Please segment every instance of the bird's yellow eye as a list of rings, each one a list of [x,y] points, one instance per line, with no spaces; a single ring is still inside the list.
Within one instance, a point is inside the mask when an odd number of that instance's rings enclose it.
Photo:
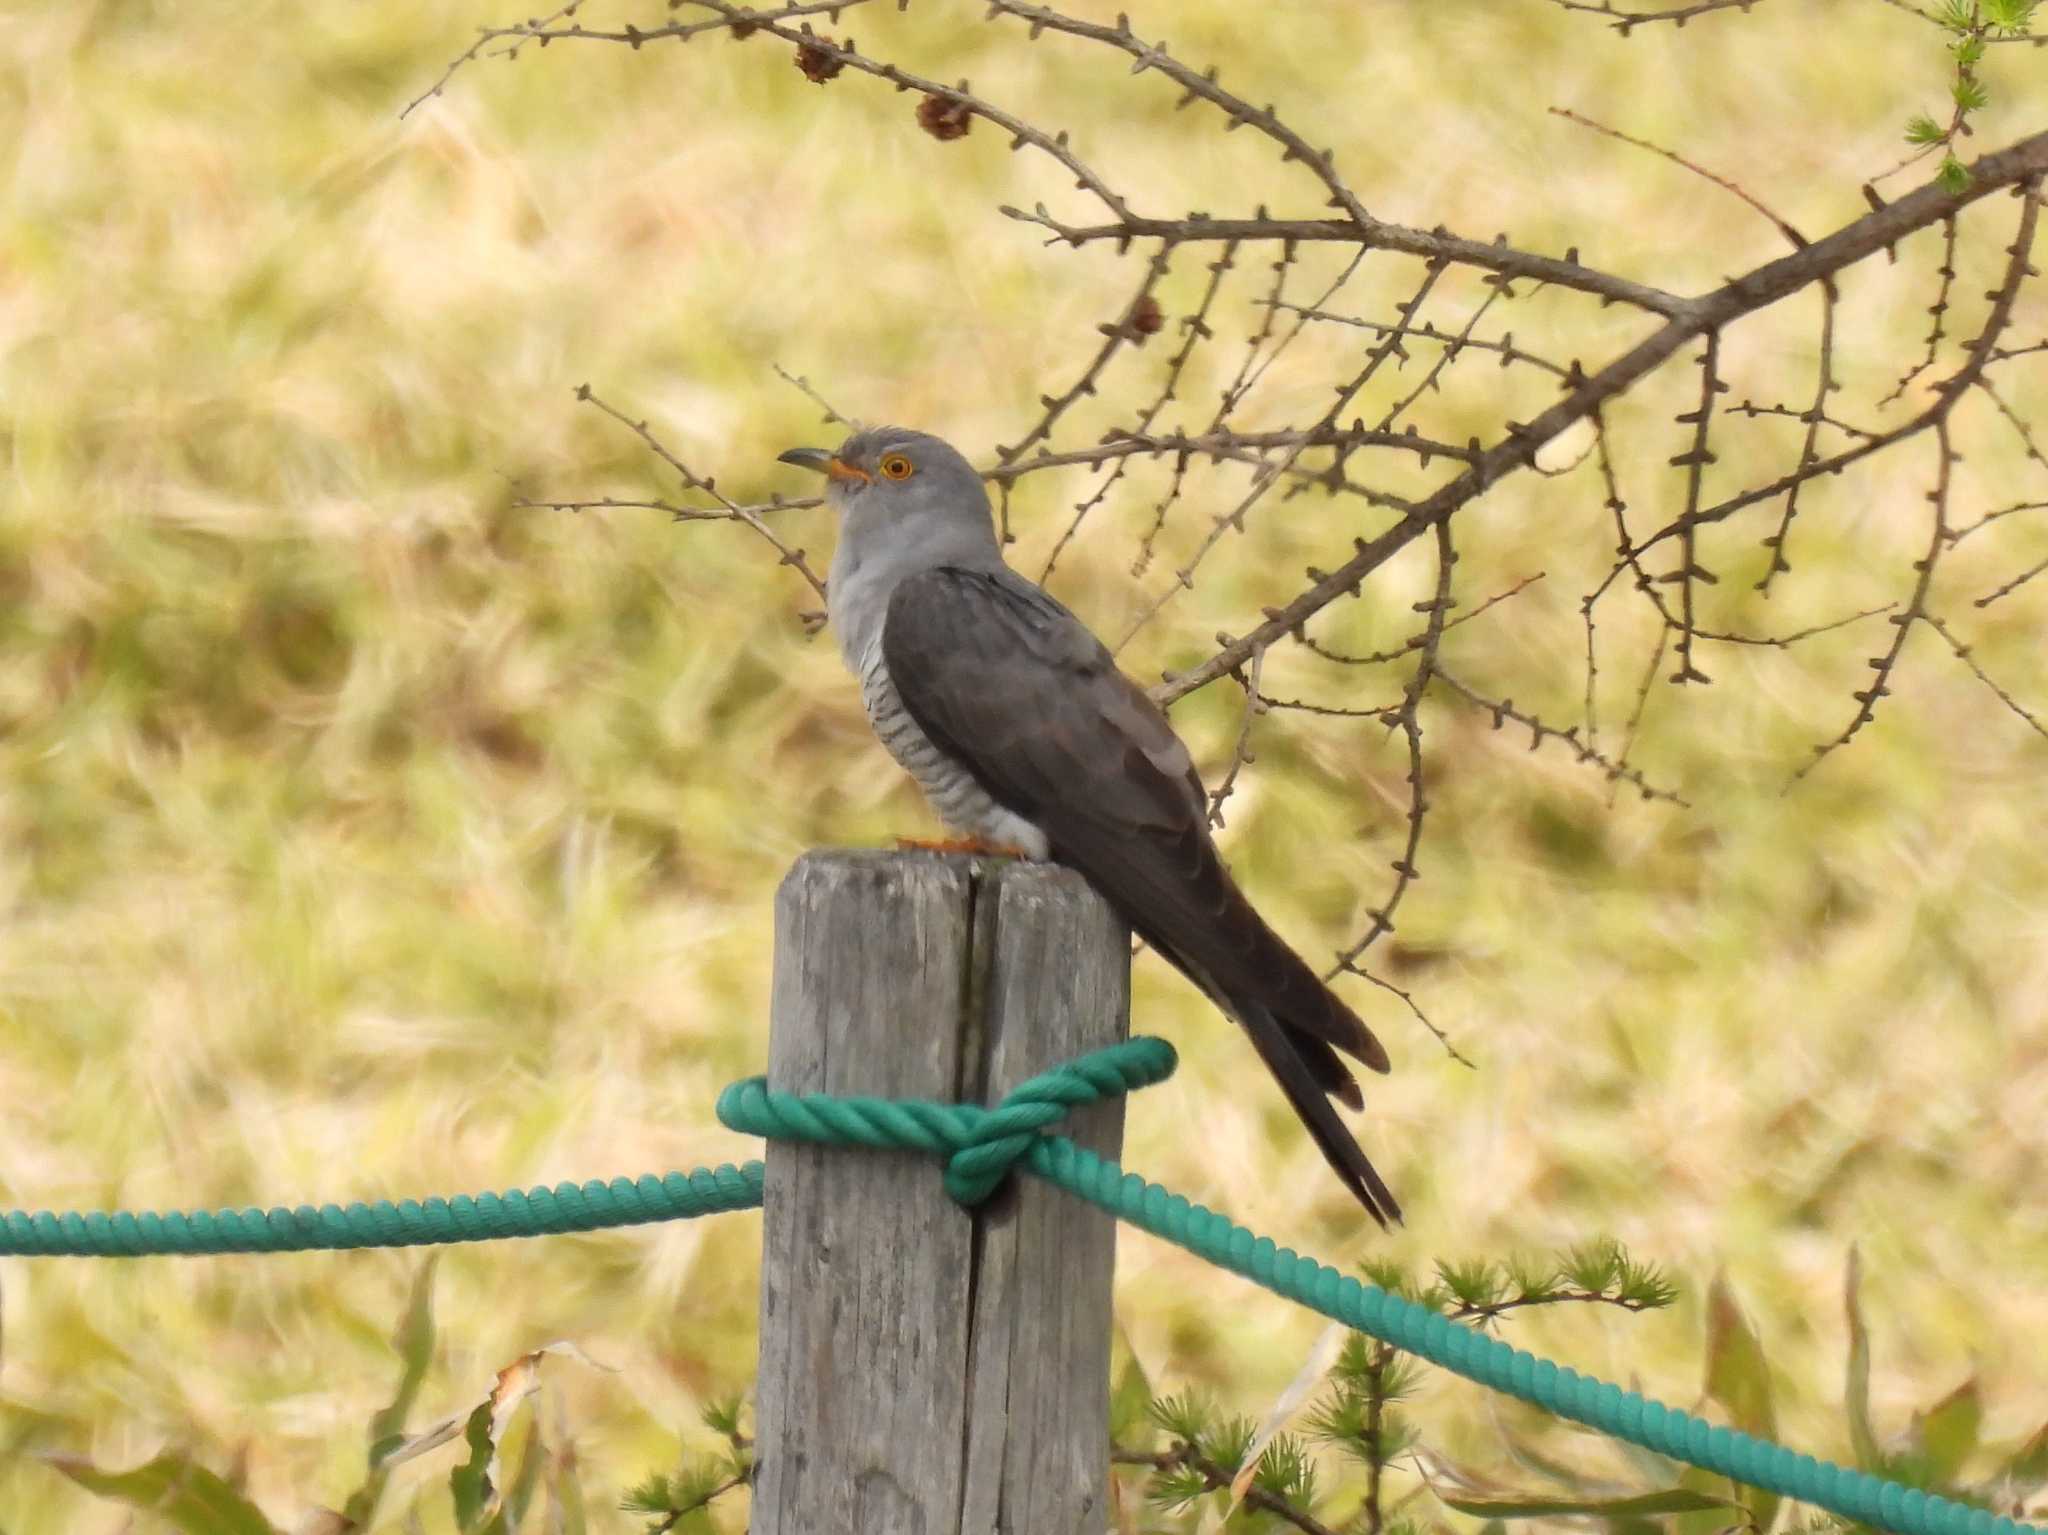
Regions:
[[[911,476],[914,467],[908,457],[900,453],[889,453],[880,460],[879,467],[883,476],[891,480],[904,480]]]

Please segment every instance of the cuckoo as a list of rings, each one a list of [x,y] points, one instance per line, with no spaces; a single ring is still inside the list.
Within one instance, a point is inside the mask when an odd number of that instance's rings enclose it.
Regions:
[[[825,474],[840,533],[828,580],[830,623],[877,735],[954,831],[976,845],[1063,864],[1080,872],[1138,934],[1242,1027],[1317,1145],[1350,1192],[1380,1223],[1399,1218],[1399,1206],[1330,1102],[1362,1108],[1360,1090],[1339,1052],[1381,1073],[1390,1065],[1380,1041],[1252,907],[1226,868],[1211,836],[1205,791],[1189,753],[1158,706],[1117,668],[1108,650],[1064,605],[1004,564],[981,476],[961,454],[935,437],[899,427],[859,430],[836,449],[792,448],[780,461]]]

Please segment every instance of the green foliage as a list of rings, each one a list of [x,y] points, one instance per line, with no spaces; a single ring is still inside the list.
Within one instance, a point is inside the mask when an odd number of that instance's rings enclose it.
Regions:
[[[1844,1398],[1847,1437],[1858,1468],[1972,1505],[2025,1512],[2025,1497],[2048,1485],[2048,1426],[2017,1447],[1993,1452],[1980,1442],[1983,1416],[1980,1390],[1973,1378],[1916,1414],[1895,1448],[1886,1449],[1871,1423],[1869,1400],[1871,1346],[1859,1299],[1860,1262],[1852,1249],[1845,1288],[1849,1341]],[[1729,1510],[1740,1510],[1743,1527],[1767,1533],[1780,1521],[1782,1499],[1757,1489],[1734,1484],[1645,1451],[1630,1457],[1647,1476],[1676,1482],[1658,1490],[1615,1491],[1586,1474],[1510,1442],[1515,1458],[1558,1485],[1552,1491],[1470,1493],[1436,1489],[1440,1502],[1489,1521],[1582,1515],[1600,1518],[1613,1535],[1640,1535],[1649,1528],[1666,1527],[1676,1535],[1710,1535],[1730,1528]],[[1775,1401],[1764,1343],[1741,1309],[1724,1277],[1716,1276],[1708,1295],[1704,1397],[1729,1425],[1766,1438],[1776,1435]],[[1853,1527],[1823,1514],[1789,1524],[1793,1531],[1840,1531]],[[1988,1479],[1968,1476],[1970,1465],[1988,1462],[1993,1468]],[[1467,1485],[1479,1485],[1478,1478],[1460,1474]]]
[[[2048,1423],[2044,1425],[2007,1458],[2000,1469],[1997,1480],[2016,1494],[2038,1492],[2048,1487]]]
[[[1436,1265],[1437,1287],[1459,1311],[1469,1313],[1497,1310],[1508,1286],[1508,1277],[1500,1265],[1484,1258],[1460,1262],[1440,1262]]]
[[[1180,1512],[1191,1508],[1220,1484],[1195,1465],[1175,1462],[1159,1467],[1147,1481],[1145,1488],[1146,1500],[1161,1511]]]
[[[1152,1397],[1151,1384],[1139,1360],[1118,1334],[1123,1358],[1114,1375],[1109,1412],[1109,1432],[1113,1443],[1148,1449],[1154,1437],[1152,1429],[1156,1421],[1151,1415]]]
[[[50,1456],[48,1463],[91,1492],[151,1515],[184,1535],[277,1535],[277,1531],[254,1504],[225,1480],[184,1454],[164,1453],[141,1466],[125,1472],[106,1471],[79,1457]]]
[[[1969,119],[1991,105],[1992,95],[1978,68],[1985,62],[1988,42],[2031,36],[2039,0],[1943,0],[1928,14],[1947,36],[1946,46],[1952,70],[1949,92],[1953,113],[1945,126],[1923,113],[1909,119],[1905,132],[1906,141],[1921,153],[1944,150],[1935,177],[1943,189],[1956,194],[1969,185],[1969,171],[1954,151],[1954,144],[1972,131]]]
[[[708,1510],[716,1500],[740,1485],[717,1457],[688,1457],[674,1472],[654,1473],[629,1490],[620,1501],[625,1512],[658,1518],[665,1528],[675,1530],[710,1529]]]
[[[1870,1363],[1870,1343],[1860,1304],[1860,1253],[1852,1245],[1847,1263],[1845,1290],[1847,1322],[1849,1337],[1844,1398],[1848,1434],[1854,1461],[1860,1470],[1875,1471],[1882,1462],[1871,1423],[1869,1399]]]
[[[710,1509],[718,1500],[750,1484],[755,1466],[751,1440],[741,1429],[742,1397],[737,1394],[714,1400],[701,1411],[702,1423],[725,1442],[719,1449],[708,1451],[685,1450],[677,1467],[673,1471],[651,1474],[624,1494],[620,1506],[626,1512],[654,1518],[654,1531],[711,1531]]]
[[[455,1529],[466,1535],[511,1535],[540,1528],[544,1509],[550,1535],[580,1535],[586,1526],[573,1457],[552,1451],[536,1415],[518,1413],[543,1353],[563,1351],[557,1346],[525,1356],[498,1374],[494,1389],[465,1414],[414,1435],[406,1424],[434,1359],[436,1330],[432,1293],[438,1254],[420,1265],[392,1344],[400,1359],[400,1379],[392,1400],[375,1411],[367,1428],[367,1473],[338,1513],[317,1509],[300,1527],[341,1533],[371,1531],[396,1466],[458,1440],[467,1451],[448,1474],[449,1507]],[[214,1535],[270,1535],[274,1527],[241,1491],[185,1453],[168,1453],[132,1471],[110,1472],[76,1456],[50,1456],[47,1461],[80,1486],[147,1513],[174,1529]],[[705,1418],[739,1447],[737,1399],[708,1407]],[[509,1458],[515,1463],[503,1489],[493,1486],[493,1468]]]
[[[1709,1290],[1704,1395],[1732,1427],[1760,1438],[1775,1438],[1777,1419],[1769,1368],[1760,1338],[1737,1302],[1724,1274],[1717,1273]],[[1703,1491],[1719,1492],[1749,1512],[1750,1522],[1757,1530],[1769,1530],[1782,1500],[1774,1493],[1731,1483],[1693,1467],[1681,1477],[1681,1485]],[[1682,1535],[1709,1535],[1722,1522],[1701,1514],[1679,1524]]]
[[[1389,1475],[1443,1454],[1423,1449],[1423,1428],[1401,1404],[1413,1401],[1432,1367],[1364,1335],[1347,1335],[1321,1390],[1300,1413],[1301,1435],[1277,1434],[1262,1453],[1244,1504],[1229,1516],[1228,1528],[1343,1528],[1386,1535],[1408,1528],[1435,1529],[1438,1523],[1410,1519],[1389,1503]],[[1379,1287],[1461,1320],[1491,1323],[1539,1306],[1598,1303],[1633,1312],[1668,1306],[1677,1290],[1661,1270],[1633,1259],[1617,1242],[1586,1243],[1542,1261],[1524,1257],[1438,1261],[1425,1285],[1388,1260],[1368,1259],[1360,1266]],[[1167,1451],[1141,1449],[1119,1436],[1117,1461],[1144,1467],[1144,1499],[1160,1512],[1198,1521],[1204,1509],[1224,1507],[1254,1436],[1251,1419],[1219,1416],[1206,1395],[1189,1391],[1154,1398],[1146,1416],[1174,1442]],[[1602,1493],[1579,1485],[1559,1494],[1486,1495],[1448,1490],[1431,1481],[1403,1490],[1402,1505],[1432,1494],[1447,1507],[1494,1520],[1597,1515],[1615,1532],[1640,1531],[1655,1517],[1708,1510],[1722,1518],[1739,1504],[1725,1494],[1684,1487]],[[1731,1354],[1723,1369],[1730,1394],[1749,1389],[1744,1359]],[[1335,1458],[1342,1474],[1319,1481],[1317,1453]],[[1514,1447],[1523,1463],[1547,1464],[1527,1446]],[[1678,1468],[1659,1465],[1673,1479]]]
[[[1157,1398],[1148,1407],[1148,1416],[1173,1439],[1190,1444],[1200,1444],[1209,1430],[1213,1412],[1211,1404],[1197,1392],[1187,1391],[1180,1394]]]
[[[1151,1397],[1136,1359],[1126,1360],[1113,1393],[1117,1462],[1142,1468],[1144,1501],[1162,1516],[1202,1522],[1230,1504],[1225,1529],[1344,1529],[1379,1535],[1443,1528],[1403,1512],[1427,1497],[1498,1532],[1519,1520],[1591,1519],[1612,1535],[1725,1531],[1734,1510],[1753,1532],[1769,1532],[1778,1521],[1780,1499],[1639,1451],[1632,1458],[1649,1476],[1676,1478],[1659,1487],[1619,1487],[1538,1451],[1511,1427],[1502,1429],[1511,1458],[1557,1485],[1549,1489],[1499,1489],[1423,1446],[1423,1428],[1395,1405],[1415,1398],[1431,1367],[1362,1334],[1347,1335],[1297,1433],[1278,1432],[1263,1446],[1239,1505],[1230,1493],[1258,1433],[1251,1416],[1218,1413],[1212,1399],[1194,1389]],[[457,1437],[466,1451],[447,1479],[455,1527],[466,1535],[507,1535],[544,1527],[577,1535],[586,1526],[572,1471],[549,1448],[535,1416],[514,1428],[507,1379],[537,1366],[535,1353],[500,1373],[498,1388],[460,1419],[408,1439],[404,1424],[434,1354],[433,1263],[422,1264],[392,1342],[402,1366],[396,1395],[370,1420],[368,1476],[333,1527],[368,1530],[393,1464]],[[2048,1483],[2048,1426],[2002,1452],[1984,1444],[1982,1394],[1973,1378],[1916,1414],[1894,1449],[1884,1449],[1869,1416],[1871,1345],[1859,1295],[1860,1262],[1852,1252],[1844,1285],[1849,1338],[1844,1414],[1856,1463],[1872,1472],[1979,1506],[2014,1507]],[[1472,1310],[1490,1321],[1533,1307],[1597,1300],[1634,1312],[1673,1299],[1671,1281],[1612,1242],[1577,1247],[1549,1261],[1442,1262],[1421,1298],[1448,1311]],[[129,1472],[108,1471],[73,1456],[48,1461],[81,1487],[196,1535],[275,1535],[274,1525],[234,1485],[185,1454],[167,1454]],[[713,1531],[713,1507],[751,1482],[755,1457],[737,1393],[708,1402],[700,1416],[719,1446],[685,1450],[674,1469],[646,1476],[621,1499],[622,1510],[651,1520],[650,1531]],[[1733,1427],[1774,1438],[1776,1415],[1766,1347],[1719,1275],[1708,1290],[1704,1396]],[[516,1464],[502,1492],[492,1486],[492,1467],[505,1458]],[[1173,1441],[1162,1451],[1141,1444],[1153,1428]],[[1795,1527],[1817,1532],[1849,1528],[1823,1518]],[[1414,1481],[1413,1471],[1431,1463],[1445,1473]],[[1324,1454],[1349,1469],[1326,1479]],[[1398,1501],[1389,1497],[1397,1472],[1405,1482]]]
[[[369,1425],[366,1479],[343,1505],[342,1516],[356,1529],[368,1529],[389,1479],[389,1457],[406,1441],[405,1426],[434,1354],[435,1329],[432,1295],[439,1255],[428,1255],[416,1275],[404,1317],[391,1343],[401,1359],[400,1380],[392,1401],[374,1414]]]
[[[1657,1266],[1634,1261],[1617,1242],[1605,1240],[1581,1244],[1545,1261],[1523,1256],[1438,1262],[1432,1282],[1419,1286],[1398,1263],[1382,1259],[1363,1260],[1360,1272],[1378,1287],[1460,1320],[1493,1317],[1510,1310],[1562,1301],[1607,1304],[1634,1311],[1666,1308],[1676,1296],[1676,1287]]]
[[[1676,1514],[1701,1513],[1725,1516],[1727,1510],[1739,1508],[1738,1503],[1685,1488],[1673,1488],[1661,1492],[1621,1495],[1609,1498],[1533,1497],[1496,1499],[1467,1497],[1441,1492],[1438,1498],[1448,1507],[1474,1516],[1497,1520],[1575,1516],[1592,1516],[1617,1524]]]
[[[1366,1469],[1368,1476],[1377,1476],[1388,1464],[1414,1446],[1418,1435],[1408,1419],[1391,1405],[1412,1394],[1422,1378],[1427,1366],[1360,1334],[1347,1342],[1347,1355],[1354,1345],[1363,1358],[1359,1368],[1333,1370],[1331,1391],[1305,1415],[1310,1435]]]
[[[1967,1503],[2010,1511],[2024,1508],[2026,1499],[2048,1487],[2048,1424],[2014,1447],[1989,1446],[1983,1441],[1984,1411],[1980,1384],[1974,1376],[1914,1414],[1903,1435],[1888,1448],[1873,1427],[1868,1397],[1872,1350],[1860,1300],[1861,1265],[1858,1255],[1852,1250],[1845,1277],[1845,1306],[1850,1337],[1844,1396],[1848,1431],[1857,1466],[1864,1470]]]
[[[1409,1356],[1388,1351],[1384,1346],[1360,1333],[1348,1337],[1331,1377],[1339,1384],[1370,1390],[1383,1402],[1401,1401],[1412,1395],[1426,1367]]]
[[[449,1486],[458,1528],[467,1533],[484,1527],[491,1491],[487,1473],[495,1448],[491,1436],[491,1404],[486,1400],[470,1412],[464,1427],[463,1440],[469,1451],[467,1458],[451,1473]]]
[[[2039,0],[1980,0],[1979,9],[1989,25],[2003,36],[2020,36],[2031,34]]]
[[[1301,1414],[1301,1435],[1277,1434],[1261,1455],[1246,1502],[1231,1513],[1225,1528],[1265,1528],[1267,1523],[1388,1535],[1407,1526],[1442,1528],[1403,1512],[1426,1498],[1499,1531],[1518,1520],[1591,1519],[1612,1535],[1713,1535],[1734,1525],[1764,1535],[1781,1521],[1781,1498],[1646,1451],[1629,1450],[1626,1457],[1647,1485],[1627,1486],[1544,1452],[1509,1420],[1501,1428],[1509,1458],[1552,1485],[1506,1489],[1454,1464],[1441,1449],[1423,1447],[1423,1428],[1394,1404],[1414,1397],[1430,1367],[1361,1334],[1345,1339],[1320,1393]],[[1976,1505],[2021,1508],[2025,1496],[2048,1484],[2048,1425],[2016,1447],[1990,1454],[1982,1442],[1983,1406],[1974,1378],[1916,1414],[1895,1450],[1883,1449],[1869,1417],[1870,1342],[1858,1299],[1859,1261],[1852,1251],[1844,1289],[1850,1330],[1844,1415],[1855,1461],[1862,1469]],[[1598,1299],[1630,1312],[1669,1304],[1676,1294],[1669,1279],[1610,1241],[1576,1247],[1544,1265],[1518,1260],[1438,1263],[1432,1284],[1418,1292],[1401,1272],[1375,1262],[1376,1278],[1427,1304],[1492,1320],[1528,1307]],[[1146,1416],[1175,1440],[1166,1451],[1133,1450],[1121,1441],[1115,1460],[1143,1468],[1144,1498],[1157,1512],[1196,1522],[1224,1506],[1254,1437],[1249,1418],[1218,1415],[1208,1397],[1191,1391],[1155,1398]],[[1722,1274],[1708,1290],[1703,1399],[1722,1421],[1756,1437],[1777,1438],[1777,1407],[1765,1344]],[[1317,1450],[1336,1456],[1344,1472],[1326,1481],[1318,1477]],[[1970,1467],[1989,1461],[1990,1480],[1971,1481]],[[1794,1528],[1844,1529],[1826,1518]]]
[[[1574,1298],[1601,1300],[1633,1310],[1659,1309],[1670,1305],[1677,1295],[1676,1285],[1655,1265],[1635,1261],[1618,1242],[1609,1239],[1574,1247],[1560,1266],[1560,1277],[1579,1292]]]
[[[1257,1427],[1247,1416],[1233,1415],[1210,1422],[1192,1446],[1202,1458],[1214,1463],[1234,1467],[1240,1466],[1248,1456]]]

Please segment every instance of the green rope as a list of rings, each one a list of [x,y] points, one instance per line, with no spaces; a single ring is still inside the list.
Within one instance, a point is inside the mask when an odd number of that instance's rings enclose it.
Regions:
[[[1172,1046],[1162,1039],[1141,1036],[1068,1062],[1019,1084],[998,1107],[925,1101],[787,1094],[770,1089],[763,1077],[750,1078],[726,1087],[716,1104],[717,1118],[730,1129],[771,1138],[913,1150],[948,1155],[944,1186],[955,1200],[972,1207],[988,1197],[1009,1171],[1047,1138],[1038,1133],[1063,1118],[1069,1109],[1161,1082],[1171,1075],[1178,1061]]]
[[[623,1178],[425,1200],[187,1212],[7,1212],[0,1216],[0,1255],[118,1257],[327,1250],[428,1245],[573,1232],[683,1218],[759,1206],[762,1196],[763,1164],[755,1161],[657,1177]]]
[[[1019,1166],[1126,1221],[1330,1318],[1454,1373],[1657,1453],[1900,1535],[2044,1535],[2042,1528],[1798,1453],[1564,1368],[1284,1247],[1046,1131],[1070,1109],[1161,1081],[1175,1069],[1174,1051],[1162,1040],[1140,1037],[1055,1068],[1021,1085],[996,1106],[786,1094],[753,1077],[725,1089],[717,1115],[730,1128],[778,1139],[915,1150],[946,1156],[946,1190],[965,1205],[979,1202]],[[417,1245],[595,1229],[754,1207],[762,1201],[762,1164],[680,1173],[414,1202],[162,1214],[10,1212],[0,1216],[0,1254],[107,1256],[275,1251]]]
[[[730,1128],[772,1138],[919,1150],[947,1154],[946,1188],[969,1203],[993,1188],[1013,1163],[1149,1233],[1352,1328],[1476,1382],[1663,1455],[1901,1535],[2041,1535],[2040,1528],[1805,1455],[1579,1374],[1286,1248],[1076,1145],[1065,1137],[1034,1133],[1050,1122],[1052,1105],[1091,1102],[1109,1093],[1163,1080],[1174,1069],[1174,1052],[1163,1040],[1141,1037],[1081,1058],[1022,1084],[997,1107],[780,1093],[759,1077],[732,1085],[718,1099],[718,1117]]]

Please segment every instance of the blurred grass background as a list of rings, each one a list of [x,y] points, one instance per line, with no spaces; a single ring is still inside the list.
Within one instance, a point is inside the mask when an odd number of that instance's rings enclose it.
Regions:
[[[566,46],[468,69],[409,120],[396,115],[503,6],[79,4],[12,6],[0,31],[0,447],[0,1200],[25,1207],[164,1207],[443,1193],[694,1165],[752,1154],[710,1118],[715,1088],[762,1061],[772,888],[802,848],[926,829],[925,810],[872,740],[834,654],[795,621],[809,594],[740,529],[516,509],[520,494],[672,493],[631,438],[570,397],[579,382],[639,415],[736,496],[801,491],[773,453],[830,436],[768,364],[804,371],[848,412],[928,426],[983,454],[1069,380],[1137,276],[1109,250],[1050,251],[994,204],[1074,206],[1062,177],[985,130],[943,145],[916,131],[910,99],[849,75],[820,90],[770,40],[645,50]],[[1991,1434],[2012,1438],[2048,1415],[2038,1340],[2048,1329],[2048,750],[1921,634],[1877,725],[1788,793],[1789,772],[1847,721],[1882,619],[1796,649],[1707,656],[1715,688],[1654,695],[1639,760],[1692,806],[1648,805],[1448,704],[1428,715],[1436,810],[1388,965],[1481,1069],[1466,1071],[1369,989],[1355,992],[1398,1058],[1362,1132],[1411,1214],[1394,1237],[1369,1236],[1227,1024],[1147,958],[1138,1021],[1183,1046],[1183,1072],[1132,1106],[1129,1163],[1318,1254],[1459,1260],[1616,1235],[1686,1285],[1686,1303],[1650,1319],[1561,1314],[1518,1327],[1521,1342],[1680,1402],[1696,1392],[1705,1282],[1722,1267],[1771,1349],[1787,1438],[1839,1452],[1843,1263],[1860,1243],[1885,1423],[1981,1370]],[[1733,172],[1811,235],[1843,223],[1946,83],[1938,33],[1876,0],[1799,0],[1630,38],[1543,5],[1384,4],[1356,7],[1155,6],[1137,24],[1303,122],[1383,216],[1554,251],[1685,290],[1778,253],[1771,228],[1676,169],[1545,115],[1564,104]],[[280,1523],[353,1487],[416,1254],[5,1264],[0,1520],[10,1531],[123,1527],[25,1451],[63,1449],[126,1465],[172,1443],[235,1465]],[[553,1376],[594,1507],[669,1458],[700,1403],[750,1379],[758,1220],[738,1216],[636,1232],[450,1251],[437,1278],[442,1337],[421,1417],[467,1406],[500,1363],[561,1336],[617,1369]],[[1111,59],[924,4],[848,16],[860,43],[1058,127],[1146,208],[1316,208],[1315,192]],[[1246,884],[1311,955],[1357,934],[1401,845],[1402,753],[1375,730],[1274,715],[1226,835]],[[1452,668],[1569,724],[1583,685],[1577,599],[1612,544],[1591,468],[1504,487],[1464,519],[1467,601],[1541,570],[1547,579],[1454,637]],[[1924,534],[1932,444],[1815,491],[1783,593],[1758,599],[1760,525],[1718,536],[1714,621],[1775,633],[1904,596]],[[1312,1320],[1133,1236],[1119,1269],[1121,1324],[1156,1386],[1205,1385],[1257,1412],[1295,1370]],[[1368,525],[1306,499],[1271,508],[1125,657],[1141,676],[1188,661]],[[1917,355],[1939,237],[1849,274],[1839,373],[1866,408]],[[1112,635],[1169,574],[1129,575],[1151,471],[1098,513],[1054,588]],[[1639,516],[1670,515],[1669,418],[1698,388],[1677,364],[1615,413]],[[1813,318],[1798,300],[1730,337],[1737,395],[1805,400]],[[2040,586],[1968,621],[1986,667],[2041,704]],[[1597,360],[1641,325],[1563,294],[1531,295],[1501,322]],[[1958,515],[2048,494],[2003,427],[1969,427]],[[1262,389],[1260,413],[1300,420],[1357,333],[1314,334]],[[1018,564],[1034,572],[1088,480],[1035,476],[1017,496]],[[1399,641],[1421,563],[1331,616],[1331,643]],[[1498,429],[1530,382],[1479,368],[1433,420],[1449,436]],[[2005,546],[1958,558],[1952,607],[2048,552],[2048,526],[2014,517]],[[1625,711],[1650,631],[1615,610],[1601,680],[1609,731]],[[1226,685],[1176,711],[1209,766],[1227,761],[1239,700]],[[1979,145],[2014,136],[2041,55],[2008,50]],[[1962,328],[2009,230],[2002,202],[1973,215]],[[1785,461],[1786,436],[1722,434],[1727,488]],[[1486,1460],[1486,1409],[1466,1398],[1434,1424],[1444,1445]],[[385,1511],[446,1521],[426,1456]],[[1235,483],[1219,475],[1169,534],[1182,558]],[[1165,358],[1158,344],[1112,374],[1116,402],[1143,400]],[[1181,314],[1207,274],[1184,255],[1162,296]],[[785,526],[824,563],[829,520],[800,511]],[[1483,290],[1453,273],[1440,322]]]

